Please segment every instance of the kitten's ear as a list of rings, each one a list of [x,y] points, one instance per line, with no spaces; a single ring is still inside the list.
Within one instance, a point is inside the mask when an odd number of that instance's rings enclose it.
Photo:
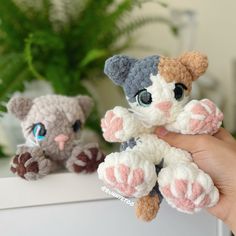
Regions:
[[[136,59],[131,58],[127,56],[120,55],[116,55],[112,57],[107,59],[105,63],[104,72],[115,84],[122,86],[123,83],[125,83],[125,81],[131,68],[134,64],[136,61]]]
[[[94,103],[91,97],[83,95],[80,95],[76,97],[83,112],[86,119],[88,117],[94,105]]]
[[[24,120],[31,108],[33,104],[33,100],[30,98],[29,98],[22,96],[15,96],[11,98],[7,104],[7,108],[8,112],[12,114],[17,118],[22,121],[23,120]]]
[[[195,51],[191,51],[193,52],[187,52],[183,54],[179,57],[180,62],[184,65],[185,65],[189,72],[191,73],[193,81],[197,79],[203,74],[204,74],[207,69],[208,65],[208,59],[206,55],[202,53]]]

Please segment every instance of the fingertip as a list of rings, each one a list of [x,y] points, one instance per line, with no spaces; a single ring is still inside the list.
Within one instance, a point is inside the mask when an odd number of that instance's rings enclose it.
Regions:
[[[163,137],[167,135],[168,134],[168,130],[163,127],[158,127],[155,131],[155,132],[158,137]]]
[[[163,127],[158,127],[155,131],[155,133],[158,137],[166,142],[170,145],[175,147],[178,148],[186,150],[190,152],[194,150],[199,147],[198,146],[197,143],[199,139],[199,136],[187,135],[171,132],[167,130]]]
[[[159,127],[155,130],[155,135],[156,133],[157,137],[165,141],[171,145],[172,146],[178,146],[179,138],[180,140],[182,135],[180,134],[168,131],[165,127]]]

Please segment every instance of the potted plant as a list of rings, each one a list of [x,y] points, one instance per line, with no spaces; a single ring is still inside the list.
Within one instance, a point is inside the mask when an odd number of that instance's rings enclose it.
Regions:
[[[35,1],[27,0],[2,0],[0,8],[0,90],[1,112],[5,111],[4,102],[8,100],[12,93],[16,91],[24,91],[24,86],[26,81],[39,80],[44,80],[49,82],[55,93],[63,94],[72,96],[80,93],[92,95],[85,82],[96,78],[100,78],[102,73],[105,59],[111,55],[118,53],[132,46],[132,32],[147,24],[155,22],[160,22],[169,25],[172,31],[176,33],[176,29],[168,19],[157,16],[149,16],[134,18],[130,18],[130,13],[132,9],[147,1],[143,0],[136,1],[132,0],[124,0],[120,1],[110,0],[100,0],[96,1],[92,0],[58,0],[39,0]],[[99,131],[99,116],[97,110],[97,106],[95,106],[94,114],[90,119],[87,125],[95,131]],[[166,5],[157,1],[158,7]]]

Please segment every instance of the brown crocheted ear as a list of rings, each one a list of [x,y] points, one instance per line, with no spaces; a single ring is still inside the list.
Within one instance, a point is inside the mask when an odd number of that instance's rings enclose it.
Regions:
[[[89,115],[93,107],[94,103],[91,97],[83,95],[80,95],[76,97],[78,100],[80,106],[84,114],[84,115],[86,119]]]
[[[23,120],[24,120],[31,108],[33,104],[33,100],[30,98],[25,97],[23,96],[19,96],[19,95],[11,98],[7,104],[7,108],[8,112],[12,114],[17,118],[22,121]]]
[[[191,74],[192,76],[192,80],[196,80],[197,79],[207,70],[208,64],[208,60],[207,56],[199,52],[193,51],[191,52],[187,52],[183,54],[178,58],[181,63],[186,66],[186,67]]]

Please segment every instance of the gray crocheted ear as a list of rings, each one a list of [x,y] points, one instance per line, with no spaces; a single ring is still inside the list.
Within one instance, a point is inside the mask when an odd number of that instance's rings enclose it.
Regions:
[[[94,103],[91,97],[82,95],[80,95],[76,97],[78,100],[80,106],[85,116],[86,119],[89,115],[94,105]]]
[[[24,120],[24,119],[27,115],[31,108],[33,104],[33,103],[32,99],[22,96],[15,96],[11,98],[7,104],[7,108],[8,112],[12,114],[17,118],[20,120]]]
[[[116,84],[122,86],[122,83],[123,85],[125,81],[131,68],[135,62],[136,60],[127,56],[117,55],[114,56],[106,60],[104,69],[104,73]]]

